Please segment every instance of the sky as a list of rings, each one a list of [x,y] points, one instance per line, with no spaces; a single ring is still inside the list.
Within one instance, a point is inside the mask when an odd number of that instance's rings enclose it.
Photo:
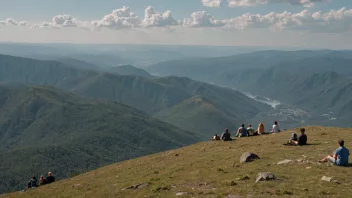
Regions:
[[[98,0],[0,0],[0,42],[55,43],[101,43],[124,44],[205,45],[232,46],[256,46],[318,48],[345,49],[352,49],[352,0]]]

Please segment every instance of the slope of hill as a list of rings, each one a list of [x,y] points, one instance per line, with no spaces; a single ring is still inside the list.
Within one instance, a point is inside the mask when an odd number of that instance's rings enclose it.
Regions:
[[[180,103],[167,109],[162,110],[154,115],[155,117],[179,127],[185,129],[192,131],[197,131],[201,135],[209,138],[211,134],[209,131],[220,134],[225,126],[234,129],[240,124],[233,121],[238,120],[240,121],[245,119],[241,115],[237,115],[233,112],[228,111],[225,106],[219,105],[209,99],[205,97],[197,96],[197,95],[187,99]]]
[[[87,62],[71,58],[61,58],[57,60],[57,61],[71,67],[84,70],[102,71],[104,70],[104,68]]]
[[[138,76],[122,76],[109,73],[103,73],[91,71],[85,71],[72,68],[60,64],[56,65],[51,62],[47,62],[31,60],[4,56],[2,65],[0,61],[0,71],[5,72],[0,74],[0,82],[7,83],[24,83],[30,85],[50,85],[77,93],[81,95],[96,99],[113,100],[141,110],[153,115],[163,110],[162,115],[166,115],[171,108],[196,95],[203,97],[215,104],[219,113],[213,118],[226,120],[231,119],[235,123],[239,124],[263,111],[269,111],[271,107],[249,98],[240,92],[229,89],[195,81],[188,78],[170,77],[154,79],[150,79]],[[219,125],[214,125],[205,132],[208,136],[212,134],[216,131],[223,130],[226,126],[218,128]],[[193,113],[193,118],[187,117],[191,120],[186,120],[184,116],[180,112],[174,115],[180,115],[179,120],[183,120],[191,124],[199,115]],[[185,126],[179,122],[174,123],[169,122],[183,128]],[[176,109],[182,110],[182,108],[173,108],[174,114]],[[225,115],[232,118],[221,118]],[[200,127],[201,123],[197,122],[195,124]],[[178,119],[168,119],[168,121],[177,120]],[[195,106],[198,108],[203,108],[203,106]],[[202,128],[198,128],[197,133]],[[161,119],[164,117],[157,116]],[[226,109],[226,113],[222,112]],[[199,109],[200,112],[204,110]],[[212,122],[219,122],[215,120]]]
[[[337,148],[336,140],[344,137],[347,148],[351,148],[352,136],[352,129],[313,127],[307,127],[308,142],[312,145],[299,147],[283,146],[291,134],[294,130],[278,134],[239,139],[231,142],[205,142],[175,150],[122,162],[98,169],[94,171],[82,174],[72,178],[25,192],[21,192],[5,195],[7,197],[44,197],[48,194],[59,197],[175,197],[177,193],[183,192],[183,197],[323,197],[348,197],[352,194],[351,183],[350,179],[352,175],[351,167],[338,167],[327,164],[317,164],[318,161]],[[249,163],[239,164],[239,159],[243,152],[252,152],[258,155],[261,159]],[[276,175],[278,180],[255,183],[258,172],[271,172]],[[332,177],[339,183],[322,181],[322,176]],[[284,159],[294,160],[290,163],[280,165],[276,164]],[[124,189],[135,184],[142,184],[139,189]]]
[[[113,73],[121,75],[128,75],[139,76],[149,78],[153,78],[153,76],[144,70],[133,66],[131,65],[120,65],[122,66],[111,67],[106,71],[112,73]]]
[[[60,178],[70,177],[71,175],[123,160],[179,147],[200,141],[195,135],[153,118],[140,111],[115,102],[101,101],[95,101],[79,97],[70,93],[46,87],[8,87],[0,86],[0,160],[0,192],[3,193],[12,190],[19,190],[25,186],[27,178],[31,175],[43,174],[50,170],[57,173]]]

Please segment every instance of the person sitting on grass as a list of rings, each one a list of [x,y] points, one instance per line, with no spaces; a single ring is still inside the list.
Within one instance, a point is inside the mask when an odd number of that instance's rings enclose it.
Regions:
[[[46,184],[47,182],[43,175],[40,176],[39,185],[41,186]]]
[[[31,177],[33,178],[29,181],[27,185],[27,189],[34,188],[38,187],[37,182],[38,182],[35,176],[33,177]]]
[[[216,134],[213,136],[213,140],[220,140],[220,136],[217,135],[219,134]]]
[[[48,174],[48,177],[46,179],[47,184],[49,184],[55,182],[55,178],[50,171]]]
[[[248,135],[248,136],[252,136],[257,135],[257,132],[256,134],[254,129],[253,129],[251,124],[249,124],[247,129]]]
[[[264,124],[261,122],[258,126],[256,133],[260,135],[261,134],[265,133]]]
[[[248,137],[248,133],[247,129],[246,129],[244,124],[242,124],[240,128],[239,128],[237,132],[236,137]]]
[[[297,139],[297,134],[295,133],[293,133],[291,139],[290,137],[289,143],[293,145],[301,145],[299,146],[306,145],[307,143],[307,137],[305,133],[305,128],[301,128],[300,130],[301,134]]]
[[[232,140],[231,135],[226,127],[225,131],[221,136],[221,140],[226,141],[231,141]]]
[[[348,161],[348,160],[350,153],[348,149],[344,147],[344,141],[345,140],[341,139],[337,141],[339,142],[338,143],[339,147],[335,152],[333,155],[329,155],[327,156],[323,159],[318,162],[330,162],[334,164],[334,165],[341,166],[347,166],[349,162]]]
[[[281,132],[280,128],[277,121],[274,121],[274,124],[272,128],[272,133],[276,133]]]

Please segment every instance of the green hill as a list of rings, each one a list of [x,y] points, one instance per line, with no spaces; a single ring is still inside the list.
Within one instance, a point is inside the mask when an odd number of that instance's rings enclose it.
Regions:
[[[45,197],[49,195],[55,197],[142,197],[176,197],[177,193],[184,192],[182,197],[323,197],[348,197],[352,194],[351,183],[350,179],[352,175],[351,167],[338,167],[327,164],[317,164],[318,161],[337,148],[336,140],[340,138],[345,138],[346,147],[351,149],[352,135],[351,129],[312,127],[307,127],[308,142],[312,145],[297,147],[283,145],[294,130],[277,134],[238,139],[231,142],[213,141],[205,142],[174,150],[122,162],[108,166],[42,187],[24,192],[19,192],[5,195],[5,197]],[[240,156],[245,152],[252,152],[258,155],[261,159],[248,163],[239,163]],[[273,181],[263,181],[255,183],[258,172],[271,172],[276,175],[277,179]],[[324,176],[331,177],[338,182],[328,182],[320,180]],[[124,189],[136,184],[143,184],[140,189]],[[288,159],[293,161],[286,164],[278,165],[278,162]]]
[[[201,135],[208,138],[212,136],[209,131],[220,134],[225,126],[232,129],[236,129],[240,125],[232,120],[239,120],[244,119],[240,116],[226,110],[223,106],[219,106],[212,101],[204,97],[198,96],[194,96],[170,108],[163,110],[153,115],[157,118],[161,119],[166,122],[171,123],[181,128],[190,130],[191,131],[197,131]]]
[[[183,146],[200,141],[195,135],[153,118],[138,110],[115,102],[103,101],[95,101],[83,98],[70,93],[47,87],[10,87],[0,86],[0,158],[5,160],[0,160],[0,191],[2,193],[20,189],[24,187],[28,178],[32,175],[44,174],[48,171],[52,171],[58,174],[58,178],[66,178],[76,174],[97,168],[105,165],[124,160]]]
[[[0,56],[0,71],[5,72],[0,74],[0,82],[5,83],[23,83],[29,85],[48,85],[74,92],[80,95],[96,99],[113,100],[146,112],[170,123],[178,126],[184,129],[189,129],[179,121],[183,120],[194,124],[194,132],[205,134],[209,136],[218,131],[222,130],[226,127],[219,124],[213,125],[204,131],[203,123],[199,116],[203,116],[194,112],[203,112],[203,106],[195,106],[192,113],[187,116],[189,120],[185,120],[182,112],[184,111],[184,101],[196,96],[202,97],[214,104],[217,108],[216,115],[212,116],[213,120],[208,120],[212,123],[222,122],[218,120],[231,120],[233,124],[239,124],[263,111],[270,111],[271,107],[251,99],[240,92],[192,80],[188,78],[170,77],[151,79],[138,76],[123,76],[110,73],[104,73],[92,71],[80,70],[55,62],[48,62],[4,56]]]

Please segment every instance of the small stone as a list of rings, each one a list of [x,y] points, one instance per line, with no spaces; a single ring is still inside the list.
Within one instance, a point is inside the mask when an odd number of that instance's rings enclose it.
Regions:
[[[240,163],[250,162],[257,159],[260,159],[259,156],[258,156],[255,154],[249,152],[245,152],[245,154],[244,152],[240,158]]]
[[[243,196],[235,195],[230,195],[226,196],[226,198],[243,198]]]
[[[179,154],[175,154],[175,156],[179,156]]]
[[[332,181],[332,177],[323,176],[321,179],[323,181],[331,182]]]
[[[177,195],[175,196],[182,196],[190,194],[187,192],[179,192],[175,194]]]
[[[332,182],[337,184],[341,184],[342,183],[337,180],[333,180]]]
[[[285,160],[278,162],[277,165],[287,164],[293,162],[292,160],[285,159]]]
[[[305,168],[307,169],[311,169],[313,167],[310,166],[308,167]]]
[[[260,172],[260,174],[259,172],[256,180],[256,183],[260,181],[269,180],[275,180],[276,178],[276,177],[273,173],[267,172]]]

